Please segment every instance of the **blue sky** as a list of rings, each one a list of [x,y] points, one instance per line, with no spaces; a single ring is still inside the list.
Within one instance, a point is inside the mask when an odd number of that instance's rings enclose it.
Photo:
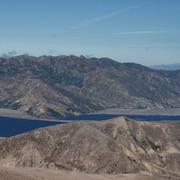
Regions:
[[[20,54],[26,53],[38,56],[43,54],[50,55],[72,54],[77,55],[84,55],[102,57],[109,57],[122,62],[135,62],[147,65],[175,63],[180,62],[180,0],[0,0],[0,54],[2,54],[14,51]]]

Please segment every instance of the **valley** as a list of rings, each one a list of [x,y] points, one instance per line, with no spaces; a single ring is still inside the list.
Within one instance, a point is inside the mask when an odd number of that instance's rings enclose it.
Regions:
[[[0,31],[0,180],[180,180],[180,60],[180,0],[51,0],[0,0],[0,20],[1,24]]]
[[[180,71],[163,71],[153,70],[147,67],[133,63],[120,63],[107,58],[87,58],[83,56],[44,56],[38,57],[24,55],[8,58],[0,58],[0,175],[0,179],[5,180],[39,180],[43,179],[52,180],[66,180],[76,179],[103,180],[109,179],[130,180],[164,180],[168,179],[179,180],[180,176],[179,172],[180,166],[180,98],[179,85]]]

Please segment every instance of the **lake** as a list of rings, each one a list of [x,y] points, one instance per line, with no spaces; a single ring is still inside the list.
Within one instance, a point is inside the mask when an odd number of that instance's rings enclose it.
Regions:
[[[180,121],[180,115],[134,115],[118,114],[84,114],[86,115],[74,116],[70,116],[65,118],[64,120],[71,120],[75,121],[82,120],[95,120],[97,121],[106,120],[119,117],[122,116],[124,116],[128,118],[140,121],[165,121],[163,120],[172,121]]]
[[[62,122],[58,121],[57,122],[53,121],[33,120],[21,119],[16,118],[0,117],[0,137],[8,137],[24,133],[31,131],[38,128],[46,127],[60,124],[64,124],[66,122]],[[123,115],[113,114],[88,114],[84,115],[76,116],[71,116],[64,118],[64,120],[69,121],[89,120],[90,121],[94,120],[99,121],[106,120],[114,118],[121,116],[125,116],[131,119],[137,120],[140,121],[180,121],[180,116],[170,115],[129,115],[121,114]]]
[[[20,119],[16,118],[0,117],[0,137],[7,137],[15,135],[24,133],[30,131],[34,130],[35,129],[50,126],[60,124],[62,124],[62,122],[46,121],[38,120],[34,120]]]

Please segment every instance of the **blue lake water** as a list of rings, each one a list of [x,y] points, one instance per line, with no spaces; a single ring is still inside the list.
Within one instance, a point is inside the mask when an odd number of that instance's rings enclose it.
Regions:
[[[7,137],[20,134],[31,131],[35,129],[44,127],[56,125],[60,124],[64,124],[64,122],[47,121],[37,120],[31,120],[14,118],[0,117],[0,137]],[[163,120],[170,121],[180,121],[180,116],[176,116],[168,115],[170,116],[164,115],[129,115],[105,114],[86,114],[88,115],[73,116],[64,118],[64,120],[70,121],[89,120],[94,120],[99,121],[106,120],[114,118],[121,116],[125,116],[132,119],[140,121],[165,121]]]
[[[59,124],[63,124],[60,122],[48,121],[34,120],[18,119],[14,118],[0,117],[0,137],[7,137],[15,135],[24,133],[30,131],[31,131],[38,128],[50,126]]]
[[[121,115],[115,114],[85,114],[87,115],[74,116],[76,117],[72,116],[66,117],[65,120],[72,120],[76,121],[81,120],[95,120],[97,121],[106,120],[119,117],[122,116],[124,116],[128,118],[140,121],[167,121],[165,120],[170,121],[180,121],[180,115],[176,116],[178,115],[133,115],[119,114]]]

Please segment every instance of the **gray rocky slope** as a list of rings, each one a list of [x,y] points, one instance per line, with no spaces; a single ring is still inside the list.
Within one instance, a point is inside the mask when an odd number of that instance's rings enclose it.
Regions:
[[[10,58],[8,59],[0,58],[0,108],[12,109],[24,112],[39,118],[47,118],[60,119],[67,115],[74,115],[102,110],[108,108],[144,109],[171,108],[180,107],[180,71],[156,71],[140,65],[131,63],[120,63],[107,58],[89,58],[73,56],[59,56],[55,57],[49,56],[34,57],[25,55]]]

